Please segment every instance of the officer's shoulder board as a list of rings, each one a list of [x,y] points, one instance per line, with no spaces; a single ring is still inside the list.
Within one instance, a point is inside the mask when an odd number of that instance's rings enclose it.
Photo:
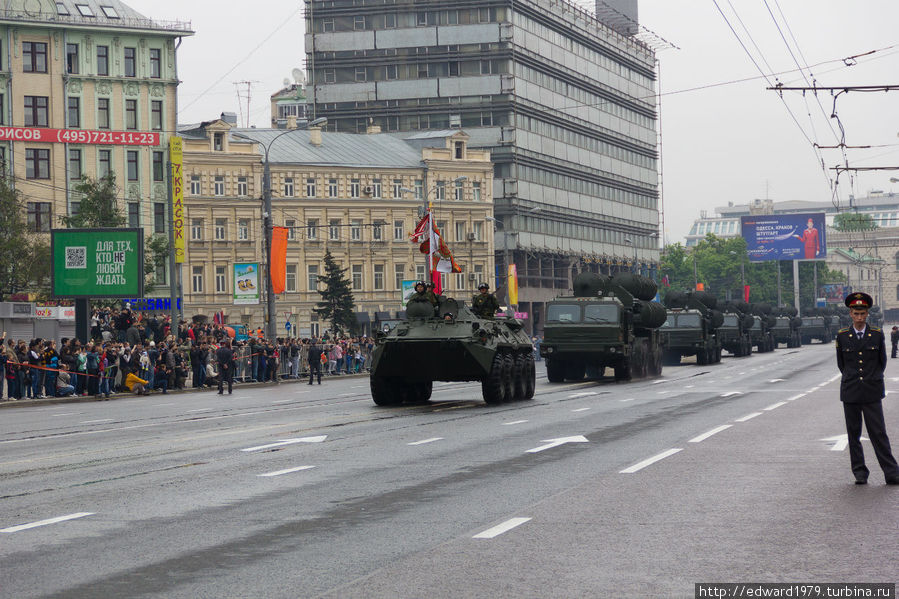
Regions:
[[[873,331],[878,332],[882,332],[882,329],[877,327],[872,327],[868,327]]]
[[[838,334],[841,333],[847,332],[849,331],[849,327],[846,327],[838,330]]]

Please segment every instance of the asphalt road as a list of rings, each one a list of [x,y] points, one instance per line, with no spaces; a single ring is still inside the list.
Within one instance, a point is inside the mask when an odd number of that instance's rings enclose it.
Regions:
[[[898,487],[887,487],[867,442],[871,485],[855,486],[840,436],[845,434],[832,346],[814,345],[701,366],[666,367],[661,378],[622,384],[607,381],[549,384],[540,376],[535,400],[490,407],[481,402],[479,384],[437,383],[430,405],[378,409],[370,400],[367,377],[326,380],[324,385],[288,384],[236,388],[232,397],[206,392],[0,410],[0,597],[693,597],[696,582],[896,582]],[[899,410],[889,394],[885,403],[887,426],[899,453]],[[889,364],[886,388],[899,390],[899,365]]]

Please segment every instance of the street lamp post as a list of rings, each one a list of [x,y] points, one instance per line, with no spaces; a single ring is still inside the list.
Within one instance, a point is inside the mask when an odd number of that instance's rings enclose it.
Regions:
[[[631,270],[633,273],[637,273],[637,250],[636,245],[631,238],[624,238],[624,242],[632,246],[633,250],[633,260]]]
[[[250,140],[263,146],[264,150],[263,177],[263,215],[264,237],[264,249],[266,265],[266,297],[265,336],[269,339],[275,339],[277,334],[276,327],[277,317],[271,270],[272,262],[271,250],[273,229],[272,220],[272,203],[271,174],[269,158],[270,149],[277,140],[287,134],[312,127],[327,124],[327,118],[323,117],[306,123],[305,125],[296,129],[289,129],[276,136],[266,145],[251,137],[240,133],[232,133],[234,137]]]

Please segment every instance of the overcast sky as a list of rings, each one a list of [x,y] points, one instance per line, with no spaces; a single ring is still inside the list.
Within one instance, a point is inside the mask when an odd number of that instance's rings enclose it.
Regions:
[[[813,147],[839,144],[840,126],[830,117],[834,104],[829,91],[818,95],[783,92],[783,100],[766,86],[779,82],[786,86],[827,86],[899,84],[899,0],[716,0],[727,20],[719,12],[714,0],[640,0],[640,23],[678,48],[659,49],[665,234],[667,243],[680,242],[702,209],[713,215],[715,207],[757,199],[831,201],[835,166],[844,164],[843,151]],[[129,6],[156,20],[189,20],[196,35],[185,39],[179,51],[179,121],[183,123],[212,119],[224,111],[237,112],[242,123],[266,127],[270,119],[269,97],[295,69],[304,67],[302,3],[284,0],[256,0],[251,3],[226,3],[216,0],[124,0]],[[899,166],[899,92],[843,93],[835,105],[848,145],[880,146],[846,151],[850,167]],[[871,190],[891,190],[890,176],[899,177],[899,170],[840,175],[836,199],[846,206],[850,193],[863,198]],[[876,50],[874,54],[853,60],[854,66],[845,66],[843,59]],[[251,102],[247,109],[246,84],[235,86],[238,81],[251,81]],[[743,41],[759,68],[739,43]]]

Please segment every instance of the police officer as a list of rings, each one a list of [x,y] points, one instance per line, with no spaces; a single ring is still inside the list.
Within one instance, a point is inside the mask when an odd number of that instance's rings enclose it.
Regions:
[[[308,356],[309,372],[309,385],[313,385],[313,379],[317,373],[318,383],[320,386],[322,379],[321,364],[322,349],[317,340],[313,339],[309,348]]]
[[[489,286],[486,282],[482,282],[478,287],[479,293],[474,295],[472,299],[472,311],[481,318],[488,319],[493,319],[500,308],[499,303],[495,296],[489,292]]]
[[[232,349],[230,340],[226,339],[216,351],[216,360],[219,365],[220,376],[218,382],[218,394],[222,396],[224,383],[227,382],[228,394],[232,394],[234,370],[234,353]]]
[[[860,437],[864,422],[878,461],[884,473],[887,484],[899,484],[899,466],[892,454],[889,440],[886,433],[882,405],[885,390],[883,373],[887,363],[885,340],[882,330],[866,324],[868,313],[874,300],[867,293],[855,292],[846,297],[845,304],[850,310],[852,326],[839,330],[836,338],[837,364],[842,374],[840,398],[843,403],[849,446],[851,465],[856,484],[866,484],[869,472],[865,464]]]
[[[412,302],[425,302],[430,303],[432,307],[436,307],[437,301],[435,294],[427,289],[427,287],[424,281],[418,281],[415,285],[415,292],[410,297],[407,303]]]

